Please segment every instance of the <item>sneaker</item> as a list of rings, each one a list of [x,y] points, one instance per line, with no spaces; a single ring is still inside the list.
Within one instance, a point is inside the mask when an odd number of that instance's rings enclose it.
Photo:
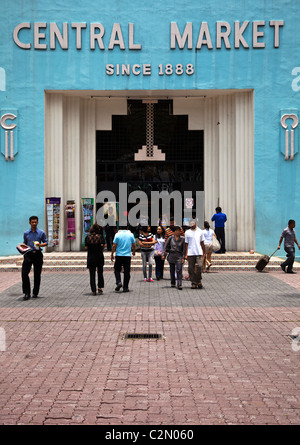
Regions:
[[[148,279],[149,282],[153,282],[153,279],[151,278]]]
[[[202,289],[203,287],[202,283],[200,283],[202,282],[198,283],[198,289]]]
[[[178,290],[182,290],[182,286],[177,286]]]
[[[147,278],[144,278],[144,282],[147,282]]]
[[[122,285],[122,283],[121,283],[117,284],[117,285],[115,289],[115,291],[119,291],[121,289]]]

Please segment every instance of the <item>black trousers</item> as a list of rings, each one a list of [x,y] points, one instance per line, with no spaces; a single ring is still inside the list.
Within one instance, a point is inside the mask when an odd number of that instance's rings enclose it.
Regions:
[[[225,243],[225,231],[224,227],[215,227],[215,233],[217,238],[221,245],[220,252],[224,253],[226,252]]]
[[[115,258],[114,271],[116,280],[116,284],[118,284],[122,283],[121,278],[121,272],[122,266],[124,269],[124,275],[123,290],[128,288],[129,283],[130,279],[130,275],[131,257],[129,256],[116,256]]]
[[[114,233],[114,228],[109,226],[106,226],[105,229],[105,235],[107,247],[107,251],[111,251],[112,249],[112,243],[114,238],[115,232]]]
[[[170,267],[170,271],[171,283],[172,286],[176,285],[176,274],[177,276],[177,286],[181,286],[182,284],[182,278],[183,264],[181,260],[179,260],[175,262],[177,263],[169,263]]]
[[[154,256],[155,261],[156,265],[156,278],[163,278],[164,268],[164,260],[162,260],[161,256]]]
[[[43,256],[42,252],[37,250],[38,251],[29,252],[24,255],[22,267],[22,288],[24,294],[30,295],[31,289],[29,275],[32,265],[34,269],[34,280],[33,295],[38,295],[40,287],[42,267],[43,263]]]
[[[89,267],[90,281],[90,285],[92,292],[96,292],[96,271],[97,273],[98,288],[104,288],[103,266],[103,265],[104,264],[99,264],[101,265]]]

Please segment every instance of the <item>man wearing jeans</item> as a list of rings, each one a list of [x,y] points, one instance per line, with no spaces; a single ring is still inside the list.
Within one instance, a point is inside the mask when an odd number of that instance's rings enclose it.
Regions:
[[[295,221],[293,220],[289,220],[288,225],[283,231],[279,242],[278,249],[280,249],[281,244],[284,237],[284,248],[287,254],[287,258],[286,261],[281,264],[281,268],[284,272],[293,274],[297,273],[292,270],[295,257],[295,248],[294,243],[295,245],[295,242],[300,250],[300,246],[297,241],[294,229],[295,227]]]
[[[24,254],[22,269],[22,287],[24,295],[23,300],[27,300],[31,298],[31,294],[29,274],[33,264],[34,270],[34,277],[33,298],[37,298],[39,293],[40,284],[43,261],[43,255],[41,247],[47,246],[48,242],[45,232],[37,227],[38,223],[38,216],[31,216],[29,219],[29,223],[31,228],[24,232],[24,243],[32,249]]]
[[[148,281],[153,282],[152,276],[153,256],[153,246],[155,243],[153,234],[150,231],[150,226],[146,226],[148,227],[143,227],[139,236],[139,244],[141,248],[142,265],[143,271],[144,281]],[[147,280],[147,277],[147,262],[149,265],[149,276]]]
[[[202,231],[196,224],[196,220],[190,220],[190,229],[185,232],[185,236],[186,250],[185,257],[188,261],[188,270],[191,282],[191,289],[202,288],[202,257],[205,253],[205,247],[204,243],[205,239],[204,235]]]
[[[181,236],[181,227],[175,226],[174,235],[170,236],[164,246],[164,250],[163,252],[162,259],[164,259],[167,251],[168,255],[168,260],[170,267],[171,287],[175,287],[176,279],[177,275],[177,288],[182,291],[182,272],[183,264],[185,260],[184,256],[185,252],[185,240],[183,236]]]
[[[131,251],[133,256],[135,255],[135,240],[134,236],[131,231],[124,228],[121,228],[117,233],[114,238],[111,256],[111,260],[114,261],[114,252],[116,255],[114,269],[116,281],[116,286],[115,290],[118,291],[122,288],[121,274],[121,270],[123,265],[124,273],[123,292],[129,292],[128,286],[130,279]]]

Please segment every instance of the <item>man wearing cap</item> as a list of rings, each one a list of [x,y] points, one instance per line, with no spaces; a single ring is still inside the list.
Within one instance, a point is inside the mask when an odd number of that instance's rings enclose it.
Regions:
[[[205,247],[204,243],[205,239],[204,235],[201,229],[197,225],[195,220],[191,220],[189,224],[191,228],[185,232],[185,236],[186,252],[185,257],[188,261],[188,272],[190,277],[192,289],[202,288],[202,258],[205,254]]]

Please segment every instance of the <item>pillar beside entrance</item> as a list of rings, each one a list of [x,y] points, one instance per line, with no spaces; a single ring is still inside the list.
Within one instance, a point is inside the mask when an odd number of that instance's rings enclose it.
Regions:
[[[204,218],[210,222],[212,228],[215,228],[210,219],[219,205],[227,215],[228,221],[226,225],[226,250],[247,251],[255,248],[254,203],[254,116],[253,91],[214,95],[213,97],[174,99],[174,114],[189,114],[189,129],[204,129],[204,183],[205,203]]]
[[[45,197],[61,197],[60,238],[59,245],[55,247],[55,251],[77,251],[81,250],[82,219],[81,198],[94,198],[96,193],[96,180],[95,173],[96,169],[95,142],[95,102],[91,99],[82,99],[78,97],[66,97],[61,94],[46,94],[45,107]],[[76,205],[75,211],[76,235],[75,240],[67,240],[65,222],[64,207],[68,200],[74,200]]]
[[[62,94],[45,94],[45,197],[60,197],[63,204],[65,202],[64,187],[64,167],[63,144],[63,108],[64,98]],[[60,244],[55,249],[59,251],[64,251],[64,244],[65,222],[63,217],[60,218]],[[46,206],[45,207],[45,222],[47,221]]]
[[[255,206],[254,183],[254,100],[253,93],[239,93],[235,98],[236,129],[235,133],[236,137],[235,139],[236,161],[236,201],[237,223],[237,242],[238,250],[245,250],[255,249],[255,214],[254,210]]]
[[[253,92],[249,91],[220,96],[209,100],[205,105],[208,109],[206,114],[205,137],[205,214],[209,219],[215,212],[215,207],[219,205],[227,215],[228,221],[226,225],[226,242],[227,250],[248,251],[255,248],[254,191],[254,143]]]

